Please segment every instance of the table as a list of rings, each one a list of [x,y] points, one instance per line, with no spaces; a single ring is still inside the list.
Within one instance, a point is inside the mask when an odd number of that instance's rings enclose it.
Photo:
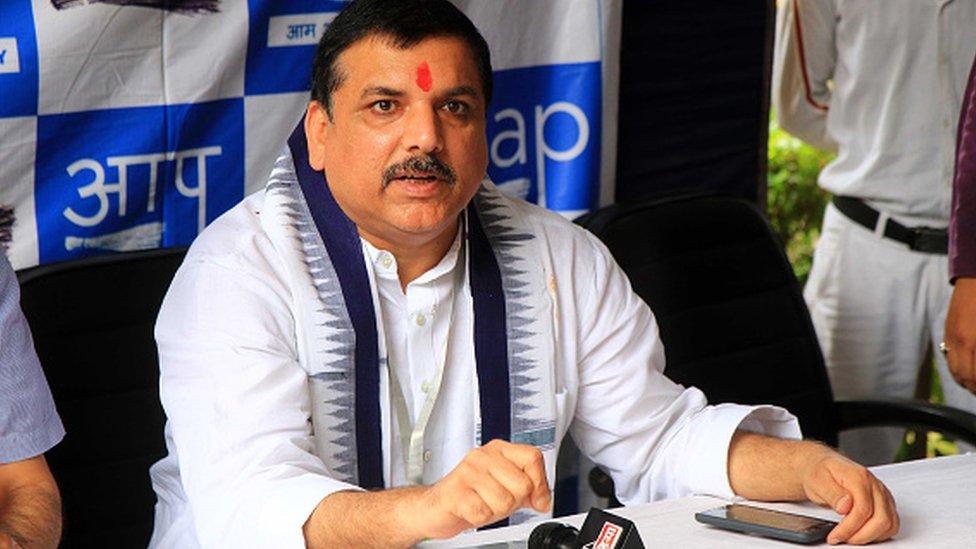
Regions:
[[[976,547],[976,453],[936,458],[875,467],[871,470],[887,485],[895,497],[901,520],[901,531],[894,539],[883,544],[883,549],[922,548],[937,548],[956,549]],[[696,512],[724,505],[729,501],[709,496],[693,496],[618,509],[611,511],[635,522],[647,547],[696,548],[784,548],[797,546],[778,541],[737,534],[703,525],[693,519]],[[536,524],[527,524],[464,535],[449,540],[419,544],[421,548],[468,547],[491,544],[498,548],[509,546],[506,542],[524,541]],[[808,503],[785,503],[747,502],[758,506],[838,520],[839,516],[831,510]],[[557,519],[578,527],[582,524],[585,514]],[[509,547],[525,547],[524,543],[513,543]]]

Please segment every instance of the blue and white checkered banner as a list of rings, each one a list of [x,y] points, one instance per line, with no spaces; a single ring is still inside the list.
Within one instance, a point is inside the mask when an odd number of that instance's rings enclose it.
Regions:
[[[0,240],[16,268],[116,251],[189,244],[203,228],[248,193],[262,188],[273,162],[308,101],[311,61],[318,38],[346,2],[317,0],[0,0]],[[620,19],[622,0],[455,0],[484,33],[492,49],[497,89],[488,114],[491,177],[506,192],[573,216],[611,201],[613,191]]]

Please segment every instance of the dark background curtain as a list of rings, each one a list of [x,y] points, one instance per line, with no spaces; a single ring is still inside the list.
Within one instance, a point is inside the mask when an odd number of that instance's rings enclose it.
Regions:
[[[775,8],[773,0],[710,0],[691,2],[659,0],[626,0],[623,9],[616,200],[624,203],[666,194],[712,190],[765,204],[766,164],[771,56]]]

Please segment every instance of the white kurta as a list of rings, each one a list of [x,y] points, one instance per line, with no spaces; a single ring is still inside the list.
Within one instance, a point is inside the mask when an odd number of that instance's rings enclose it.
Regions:
[[[166,435],[170,453],[150,472],[159,499],[152,547],[232,546],[302,547],[302,526],[320,499],[336,491],[356,488],[334,478],[316,451],[315,435],[330,427],[313,421],[307,346],[301,290],[285,265],[294,250],[275,237],[265,191],[250,196],[218,220],[195,241],[163,304],[156,331],[161,361],[161,397],[168,416]],[[701,391],[679,387],[663,376],[664,354],[654,318],[599,240],[557,215],[522,202],[509,201],[536,238],[527,264],[545,275],[549,287],[537,296],[552,317],[551,332],[540,335],[548,341],[551,363],[545,366],[553,394],[540,395],[541,406],[556,416],[556,443],[544,451],[549,483],[553,483],[558,442],[569,432],[585,455],[610,469],[622,502],[635,503],[696,493],[732,496],[727,476],[728,443],[736,427],[787,437],[799,437],[796,419],[777,407],[707,406]],[[373,286],[381,339],[381,407],[386,485],[402,485],[406,479],[390,401],[389,362],[393,362],[414,418],[437,367],[436,354],[449,342],[442,384],[424,436],[423,482],[431,483],[447,474],[475,444],[480,417],[473,344],[473,311],[467,281],[455,288],[451,272],[464,266],[457,259],[457,246],[434,268],[399,294],[390,254],[366,245],[364,256]],[[452,323],[442,318],[451,295],[456,296]]]

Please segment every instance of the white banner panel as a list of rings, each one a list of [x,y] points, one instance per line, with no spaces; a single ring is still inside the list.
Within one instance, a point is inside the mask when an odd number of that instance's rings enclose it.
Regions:
[[[122,0],[3,0],[0,8],[0,239],[16,268],[118,251],[189,244],[200,230],[248,193],[260,189],[289,132],[300,119],[308,97],[311,62],[317,40],[346,2],[330,0],[141,0],[135,7]],[[488,113],[489,174],[505,191],[572,216],[608,202],[613,190],[621,0],[454,0],[479,27],[492,47],[496,94]]]

